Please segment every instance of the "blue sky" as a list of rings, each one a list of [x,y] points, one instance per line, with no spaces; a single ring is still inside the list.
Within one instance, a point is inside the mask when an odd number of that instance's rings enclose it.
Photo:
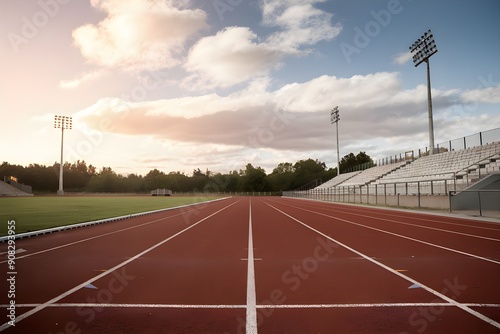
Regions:
[[[432,29],[439,52],[431,58],[435,137],[437,143],[500,126],[500,42],[498,38],[500,2],[492,0],[469,1],[387,0],[362,1],[282,0],[251,1],[235,0],[52,0],[30,1],[3,0],[0,4],[1,70],[0,108],[4,119],[0,125],[1,160],[24,165],[31,163],[51,164],[59,159],[60,132],[52,127],[54,114],[74,117],[74,129],[65,133],[66,161],[84,160],[99,167],[109,166],[120,173],[146,173],[153,168],[190,173],[195,168],[220,172],[239,169],[249,162],[270,172],[279,163],[311,158],[326,162],[329,167],[335,167],[336,160],[334,127],[329,122],[330,109],[338,104],[341,113],[340,130],[341,156],[364,151],[375,159],[428,146],[425,63],[416,68],[408,56],[408,47],[428,29]]]

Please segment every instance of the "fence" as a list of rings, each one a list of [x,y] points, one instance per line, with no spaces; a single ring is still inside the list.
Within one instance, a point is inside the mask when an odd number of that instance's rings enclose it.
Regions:
[[[437,144],[434,153],[442,153],[450,151],[456,151],[483,145],[495,142],[500,142],[500,128],[496,128],[491,130],[480,132],[472,135],[450,140]],[[412,160],[429,154],[429,148],[425,147],[400,153],[377,160],[377,165],[385,165],[408,160]]]
[[[376,184],[349,186],[339,186],[331,188],[320,188],[303,191],[295,191],[283,192],[283,196],[290,197],[313,199],[325,201],[336,202],[359,204],[366,204],[390,206],[418,208],[449,209],[449,191],[456,190],[455,180],[444,179],[442,180],[437,180]]]

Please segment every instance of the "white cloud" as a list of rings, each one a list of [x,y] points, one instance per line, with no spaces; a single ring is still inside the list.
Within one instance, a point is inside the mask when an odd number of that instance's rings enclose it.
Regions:
[[[106,134],[106,138],[116,136],[116,141],[146,142],[136,147],[130,144],[130,152],[137,157],[135,161],[148,170],[153,168],[170,169],[172,165],[183,166],[188,172],[197,167],[224,172],[241,168],[248,162],[265,167],[270,172],[277,163],[315,157],[326,160],[332,155],[335,140],[333,127],[330,123],[330,110],[337,104],[340,110],[340,143],[342,156],[350,152],[365,151],[374,158],[381,158],[410,150],[423,149],[428,145],[427,91],[424,84],[410,89],[403,89],[397,73],[380,72],[368,75],[359,75],[348,78],[339,78],[332,76],[323,76],[301,83],[288,84],[276,90],[270,90],[269,78],[259,78],[240,91],[224,96],[213,94],[131,103],[115,98],[105,98],[74,115],[74,122]],[[433,89],[435,139],[437,143],[477,132],[500,122],[500,115],[486,113],[470,115],[457,114],[456,108],[461,108],[460,91]],[[230,167],[226,161],[234,161]]]
[[[193,73],[186,81],[185,85],[200,88],[228,87],[253,78],[258,77],[266,76],[272,68],[279,66],[279,61],[284,57],[284,52],[277,48],[265,43],[259,43],[257,35],[252,32],[249,28],[237,27],[228,27],[218,32],[215,36],[205,37],[198,41],[190,50],[185,68],[189,71]]]
[[[412,55],[409,51],[407,52],[402,52],[397,54],[393,56],[393,61],[395,64],[402,65],[406,63],[412,59]]]
[[[312,0],[306,1],[300,0],[269,0],[261,2],[261,7],[263,15],[263,23],[269,26],[279,26],[282,30],[273,34],[267,39],[268,43],[284,48],[288,48],[291,52],[298,52],[301,47],[305,45],[313,45],[324,40],[330,40],[339,35],[342,29],[340,24],[333,26],[331,20],[333,15],[317,8],[313,6],[314,3],[325,2],[325,0]]]
[[[461,95],[461,99],[466,103],[477,103],[496,104],[500,103],[500,85],[492,87],[480,88],[477,89],[464,91]]]
[[[67,89],[73,89],[78,87],[82,84],[89,81],[95,80],[102,77],[106,75],[107,71],[103,69],[102,69],[94,71],[85,73],[78,78],[77,79],[69,80],[64,80],[60,81],[59,86],[60,88]]]
[[[220,87],[228,87],[257,78],[268,76],[272,70],[280,68],[285,57],[306,55],[311,51],[305,48],[324,40],[330,40],[337,36],[341,30],[340,25],[332,26],[331,22],[332,14],[313,7],[313,3],[322,2],[322,0],[316,0],[306,3],[302,1],[280,0],[264,1],[261,5],[264,23],[272,27],[277,27],[278,31],[270,34],[267,38],[262,39],[249,28],[243,27],[227,27],[219,32],[214,36],[210,36],[200,39],[190,50],[185,67],[191,74],[184,82],[185,88],[198,89],[210,89]]]
[[[275,91],[268,91],[267,80],[259,80],[253,83],[246,89],[224,97],[216,94],[144,102],[128,103],[118,99],[104,99],[77,114],[76,120],[98,129],[104,118],[110,125],[107,131],[125,135],[148,136],[186,143],[198,143],[300,151],[328,149],[331,145],[327,139],[331,136],[331,127],[328,114],[334,105],[339,105],[343,132],[352,144],[376,138],[408,137],[426,131],[426,90],[423,85],[411,90],[403,90],[397,73],[382,72],[364,76],[354,76],[350,78],[337,78],[333,76],[322,76],[306,82],[287,85]],[[434,90],[436,116],[440,110],[454,104],[454,91]]]
[[[179,64],[178,57],[188,39],[207,26],[206,22],[206,13],[201,10],[182,9],[176,6],[184,5],[183,1],[168,0],[164,1],[142,0],[91,0],[92,6],[104,11],[109,15],[96,25],[88,24],[80,27],[73,31],[74,42],[86,59],[93,63],[106,68],[117,68],[127,70],[155,70],[163,68],[170,68]]]

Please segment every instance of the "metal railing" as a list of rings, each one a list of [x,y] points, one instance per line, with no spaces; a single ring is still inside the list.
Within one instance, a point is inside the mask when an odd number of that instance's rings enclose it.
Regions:
[[[456,151],[497,142],[500,142],[500,128],[496,128],[491,130],[480,132],[472,135],[450,140],[437,144],[434,152],[435,154],[444,153],[450,151]],[[425,147],[400,153],[376,160],[378,165],[385,165],[407,160],[412,160],[429,154],[429,148]]]
[[[448,198],[450,190],[456,190],[454,180],[450,179],[439,179],[433,180],[371,184],[344,186],[338,186],[330,188],[316,188],[318,189],[287,191],[283,192],[283,196],[299,198],[313,199],[325,201],[358,204],[367,204],[402,207],[424,208],[449,209],[449,202]]]

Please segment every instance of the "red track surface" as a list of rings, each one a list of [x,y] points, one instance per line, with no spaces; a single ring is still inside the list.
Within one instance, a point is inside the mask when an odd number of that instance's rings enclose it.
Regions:
[[[320,333],[500,333],[500,224],[447,217],[292,199],[255,198],[234,198],[172,211],[16,241],[16,248],[26,250],[17,255],[15,288],[16,326],[2,326],[6,333]],[[6,279],[1,279],[2,324],[7,322],[8,287]],[[9,272],[5,260],[1,260],[5,275]],[[8,250],[3,243],[0,252]]]

